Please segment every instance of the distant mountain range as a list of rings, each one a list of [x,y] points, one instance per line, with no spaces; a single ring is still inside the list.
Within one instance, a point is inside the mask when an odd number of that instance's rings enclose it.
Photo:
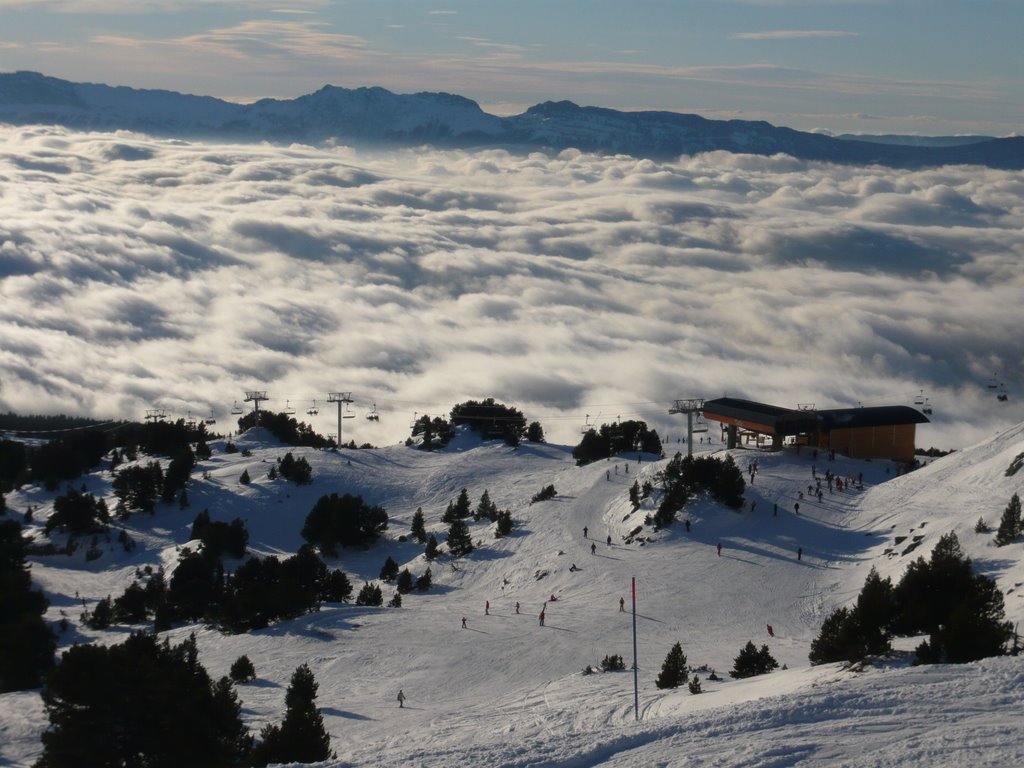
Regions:
[[[475,101],[456,95],[426,92],[400,95],[378,87],[350,89],[330,86],[291,100],[266,99],[247,105],[173,92],[70,82],[32,72],[0,73],[0,122],[17,125],[54,124],[82,130],[133,130],[166,137],[222,140],[320,143],[329,140],[360,146],[412,146],[426,144],[448,148],[500,147],[516,151],[577,149],[591,152],[663,159],[716,150],[764,155],[784,153],[800,159],[852,164],[877,164],[908,168],[955,164],[974,164],[1007,169],[1024,169],[1024,138],[868,136],[835,137],[774,126],[764,121],[710,120],[696,115],[659,111],[627,112],[595,107],[582,107],[568,101],[541,103],[516,116],[502,117],[485,113]]]

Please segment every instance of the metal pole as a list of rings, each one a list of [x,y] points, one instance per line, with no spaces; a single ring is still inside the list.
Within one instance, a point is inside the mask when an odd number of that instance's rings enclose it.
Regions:
[[[632,577],[632,601],[633,645],[633,660],[634,682],[634,699],[635,719],[639,721],[638,678],[637,645],[636,600],[636,594],[635,577]]]

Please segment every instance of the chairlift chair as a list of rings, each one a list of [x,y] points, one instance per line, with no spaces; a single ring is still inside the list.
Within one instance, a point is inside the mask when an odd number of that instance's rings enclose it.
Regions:
[[[923,405],[926,403],[926,399],[923,395],[923,390],[921,390],[919,395],[914,397],[913,402],[916,405]]]
[[[316,405],[316,401],[314,399],[312,406],[305,412],[310,416],[314,416],[318,415],[319,411]]]
[[[693,433],[706,433],[709,429],[707,422],[697,413],[695,417],[692,430]]]
[[[290,406],[290,400],[286,400],[286,406],[283,412],[288,415],[294,415],[296,412],[294,408]]]
[[[212,413],[204,419],[204,424],[208,425],[212,425],[216,423],[216,419]]]
[[[925,398],[922,410],[923,414],[928,415],[932,415],[933,411],[929,398]]]
[[[244,412],[242,408],[237,401],[234,401],[231,412],[234,415],[242,415]]]
[[[369,421],[379,422],[379,414],[376,408],[376,404],[374,403],[371,410],[366,414],[366,419]]]
[[[348,407],[347,403],[345,409],[342,413],[342,418],[347,419],[355,418],[355,413]]]

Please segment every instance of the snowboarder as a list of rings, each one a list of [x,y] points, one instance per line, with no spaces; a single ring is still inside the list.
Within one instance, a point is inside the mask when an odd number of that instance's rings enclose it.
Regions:
[[[404,702],[406,698],[403,691],[401,689],[398,693],[397,698],[400,708],[404,708]]]
[[[722,547],[721,543],[718,543],[717,546],[717,553],[720,558],[721,555]]]
[[[520,603],[517,601],[515,604],[515,612],[517,615],[520,614]]]
[[[798,547],[797,556],[798,554],[798,561],[802,561],[802,547]]]
[[[583,533],[585,540],[588,536],[588,528],[589,527],[585,526],[583,528]]]
[[[620,612],[624,612],[624,608],[625,602],[623,597],[620,597],[619,602],[619,608]]]
[[[592,543],[591,546],[591,551],[592,555],[595,554],[596,554],[596,544]]]
[[[486,601],[485,604],[485,615],[489,615],[489,601]]]
[[[773,628],[771,624],[767,624],[767,631],[770,637],[774,637],[774,632]]]
[[[539,615],[539,626],[543,627],[544,626],[545,618],[545,612],[542,608],[542,610]]]
[[[467,628],[467,621],[466,617],[462,617],[462,628]]]

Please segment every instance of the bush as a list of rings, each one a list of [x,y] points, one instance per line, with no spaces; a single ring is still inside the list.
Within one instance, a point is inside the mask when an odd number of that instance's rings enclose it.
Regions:
[[[531,498],[530,504],[545,501],[553,498],[558,494],[553,484],[549,485],[544,487]]]
[[[232,681],[237,684],[242,684],[254,681],[256,677],[255,667],[247,655],[241,655],[231,666],[229,672],[229,676]]]
[[[702,688],[699,678],[695,675],[690,681],[688,685],[688,689],[691,694],[696,695],[703,693]]]
[[[606,655],[601,662],[601,668],[603,672],[612,671],[620,671],[625,669],[624,661],[621,655],[617,654],[613,655]]]
[[[513,528],[513,520],[511,510],[504,510],[498,512],[496,520],[496,530],[495,532],[496,538],[501,538],[510,534]]]

